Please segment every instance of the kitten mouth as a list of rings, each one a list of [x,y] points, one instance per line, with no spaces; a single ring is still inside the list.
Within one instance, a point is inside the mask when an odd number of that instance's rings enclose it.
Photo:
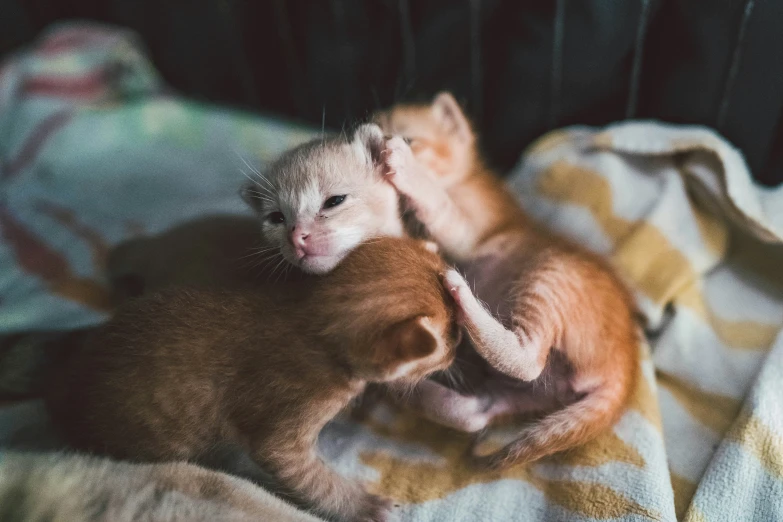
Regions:
[[[305,254],[304,256],[298,257],[296,263],[299,268],[305,272],[317,274],[327,273],[333,269],[339,261],[339,257],[331,255],[309,254]]]
[[[324,250],[310,246],[298,246],[294,248],[294,256],[298,262],[306,258],[329,257],[328,254],[318,250]]]

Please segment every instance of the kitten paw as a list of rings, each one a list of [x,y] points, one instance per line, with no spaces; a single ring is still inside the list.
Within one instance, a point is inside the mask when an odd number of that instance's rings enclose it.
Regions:
[[[367,494],[361,501],[357,510],[356,515],[352,520],[359,522],[385,522],[388,520],[393,504],[391,500],[375,495]]]
[[[408,144],[401,137],[397,136],[392,138],[387,141],[385,150],[381,153],[385,166],[385,170],[384,174],[387,181],[393,185],[398,191],[404,194],[410,194],[410,184],[408,181],[409,172],[415,161],[411,150]]]
[[[463,421],[463,423],[461,427],[463,432],[470,433],[476,433],[485,429],[489,423],[490,419],[489,415],[481,413],[476,413],[466,417]]]
[[[472,296],[472,293],[467,283],[461,275],[457,271],[452,269],[447,271],[443,276],[443,283],[448,292],[451,294],[456,304],[460,314],[460,322],[464,322],[465,318],[465,308],[469,300]]]

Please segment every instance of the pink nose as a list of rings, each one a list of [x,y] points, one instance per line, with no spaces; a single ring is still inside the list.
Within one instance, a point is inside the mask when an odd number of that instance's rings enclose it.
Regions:
[[[292,244],[297,247],[305,247],[307,242],[306,240],[310,235],[309,231],[304,231],[294,226],[291,231],[290,238]]]

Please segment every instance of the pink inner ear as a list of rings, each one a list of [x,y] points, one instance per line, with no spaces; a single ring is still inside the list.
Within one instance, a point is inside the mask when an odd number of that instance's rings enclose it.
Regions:
[[[445,131],[451,134],[456,134],[462,139],[467,139],[470,135],[469,126],[466,118],[459,105],[450,93],[445,92],[437,95],[433,102],[433,110],[439,123]]]
[[[359,127],[356,131],[356,136],[361,140],[368,151],[374,165],[380,164],[382,161],[382,151],[385,149],[386,139],[381,130],[375,123],[371,124],[365,124]]]

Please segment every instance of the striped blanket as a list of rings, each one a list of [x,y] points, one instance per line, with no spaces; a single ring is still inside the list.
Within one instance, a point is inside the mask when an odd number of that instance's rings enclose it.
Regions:
[[[647,319],[649,344],[644,345],[638,385],[627,411],[613,429],[582,448],[527,466],[500,472],[476,472],[463,462],[468,438],[383,405],[362,423],[342,418],[329,425],[321,439],[323,454],[343,474],[367,480],[373,490],[396,499],[395,520],[448,521],[656,520],[725,521],[783,519],[783,344],[778,335],[783,325],[783,246],[783,191],[755,187],[739,153],[709,129],[630,121],[603,129],[573,128],[551,133],[532,145],[508,181],[533,216],[609,257],[634,289]],[[43,356],[20,331],[73,329],[101,322],[110,310],[104,265],[109,246],[139,234],[152,234],[205,213],[243,213],[237,193],[242,158],[262,168],[283,150],[312,136],[312,131],[274,120],[196,104],[170,94],[131,34],[111,28],[74,24],[53,28],[32,48],[12,58],[0,67],[0,335],[0,393],[20,395],[35,385],[16,370],[35,366]],[[0,437],[6,445],[41,412],[35,404],[14,404],[0,411]]]

